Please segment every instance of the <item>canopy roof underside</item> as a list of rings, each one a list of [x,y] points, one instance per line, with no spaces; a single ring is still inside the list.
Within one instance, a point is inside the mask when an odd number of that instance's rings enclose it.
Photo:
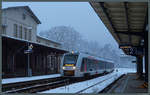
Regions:
[[[146,28],[147,24],[148,12],[148,4],[143,2],[138,2],[140,3],[134,2],[119,2],[115,3],[111,2],[90,2],[91,6],[93,7],[95,11],[107,28],[112,35],[118,43],[120,45],[125,45],[140,46],[141,41],[144,39],[144,32]],[[124,51],[125,53],[125,50]]]

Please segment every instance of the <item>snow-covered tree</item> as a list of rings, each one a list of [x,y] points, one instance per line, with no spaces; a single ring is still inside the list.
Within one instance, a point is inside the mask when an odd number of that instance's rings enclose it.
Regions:
[[[40,32],[39,35],[46,37],[46,38],[55,40],[62,43],[62,46],[68,50],[77,50],[78,48],[79,46],[80,48],[80,42],[82,38],[80,34],[75,30],[73,29],[75,28],[64,26],[57,26],[59,27],[54,27],[49,30],[50,31]]]
[[[86,39],[86,41],[82,36],[82,35],[73,28],[69,26],[58,26],[54,27],[49,30],[40,32],[39,35],[43,36],[51,40],[55,40],[61,43],[62,43],[62,47],[70,51],[75,50],[73,51],[85,52],[89,52],[87,53],[97,56],[101,56],[99,57],[110,59],[115,61],[116,63],[119,58],[119,56],[117,52],[111,45],[112,44],[106,44],[102,47],[99,45],[101,44],[96,41],[90,41]]]

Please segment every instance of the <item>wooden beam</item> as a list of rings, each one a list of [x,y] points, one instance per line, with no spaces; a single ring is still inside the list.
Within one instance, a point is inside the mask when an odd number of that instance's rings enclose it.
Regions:
[[[124,3],[125,9],[126,21],[128,28],[129,33],[130,31],[130,27],[129,22],[128,19],[129,21],[128,17],[129,19],[128,14],[127,2]],[[132,43],[131,40],[131,36],[132,35],[128,34],[129,38],[129,42]]]

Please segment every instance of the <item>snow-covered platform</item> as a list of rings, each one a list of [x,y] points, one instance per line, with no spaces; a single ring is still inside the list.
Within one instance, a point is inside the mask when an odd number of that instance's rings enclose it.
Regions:
[[[118,68],[120,69],[116,70],[113,72],[104,76],[103,76],[93,79],[86,81],[81,82],[72,84],[65,86],[54,89],[49,90],[41,92],[39,93],[97,93],[101,91],[105,88],[110,84],[120,77],[121,75],[126,74],[130,72],[131,73],[132,71],[132,73],[134,72],[135,74],[135,69],[130,69]]]
[[[124,76],[115,83],[107,92],[108,93],[147,93],[148,91],[149,90],[145,88],[141,88],[141,86],[144,82],[144,80],[136,79],[137,77],[136,73],[128,73],[128,74]]]
[[[62,75],[58,74],[54,74],[50,75],[46,75],[38,76],[28,77],[14,78],[2,79],[2,84],[6,84],[13,83],[21,82],[30,81],[43,79],[50,78],[60,77]]]

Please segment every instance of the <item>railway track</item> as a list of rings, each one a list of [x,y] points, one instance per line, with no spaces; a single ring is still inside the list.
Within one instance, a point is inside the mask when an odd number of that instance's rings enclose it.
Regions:
[[[46,91],[46,87],[42,87],[45,86],[46,86],[54,84],[60,83],[64,81],[67,81],[67,78],[59,77],[56,78],[52,78],[44,79],[29,81],[14,83],[4,84],[2,85],[2,89],[3,93],[14,93],[23,92],[27,93],[25,92],[29,93],[33,93],[37,91],[40,91],[45,90],[41,88],[45,88]],[[35,90],[36,89],[38,90]]]
[[[5,84],[2,85],[2,89],[3,93],[34,93],[43,91],[47,90],[52,89],[63,86],[68,85],[70,84],[79,82],[89,80],[97,77],[102,76],[102,74],[100,75],[95,75],[83,78],[78,78],[74,79],[76,78],[59,77],[55,78],[43,79],[31,81],[21,82],[17,83]]]

